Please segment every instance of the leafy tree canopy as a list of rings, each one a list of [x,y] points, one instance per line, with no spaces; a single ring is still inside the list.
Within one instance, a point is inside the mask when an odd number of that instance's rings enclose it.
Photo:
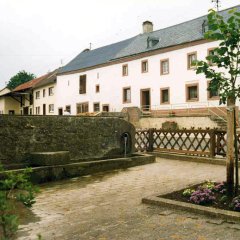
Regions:
[[[237,79],[240,74],[240,12],[237,12],[237,9],[233,9],[229,11],[228,19],[224,19],[223,17],[213,10],[210,10],[208,17],[208,25],[209,29],[205,34],[205,38],[211,40],[219,41],[219,46],[214,49],[213,53],[209,55],[206,59],[208,61],[197,61],[197,74],[201,73],[205,74],[206,78],[211,79],[210,85],[208,90],[212,90],[214,91],[219,90],[220,94],[220,103],[226,103],[227,99],[233,99],[234,103],[240,96],[240,87],[237,81]]]
[[[17,87],[19,85],[29,81],[37,77],[35,75],[31,73],[27,73],[27,72],[23,70],[23,71],[18,72],[16,75],[11,78],[7,85],[8,88],[12,90],[13,89]]]

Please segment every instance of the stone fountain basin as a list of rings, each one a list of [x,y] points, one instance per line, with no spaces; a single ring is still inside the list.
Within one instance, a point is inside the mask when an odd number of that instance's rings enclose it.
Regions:
[[[44,163],[48,165],[33,167],[32,166],[31,181],[35,183],[40,183],[59,180],[69,178],[93,174],[95,173],[114,170],[119,169],[123,169],[136,166],[145,164],[154,163],[156,157],[152,155],[148,154],[140,154],[136,153],[127,157],[115,158],[110,158],[101,160],[101,159],[96,160],[90,159],[87,161],[82,162],[66,163],[62,164],[60,160],[56,165],[56,159],[52,160],[53,165],[49,165],[49,163]],[[36,158],[46,156],[52,156],[50,153],[43,155],[35,153]],[[9,170],[15,172],[22,172],[24,169],[18,169],[14,170]],[[61,157],[65,156],[69,155],[67,154],[60,155]],[[41,160],[41,163],[45,161]]]

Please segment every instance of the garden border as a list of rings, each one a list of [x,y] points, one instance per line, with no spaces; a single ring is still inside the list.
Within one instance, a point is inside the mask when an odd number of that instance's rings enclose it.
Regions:
[[[186,210],[195,213],[202,214],[213,217],[221,218],[226,220],[230,220],[240,222],[240,212],[236,212],[232,211],[217,209],[212,207],[208,207],[179,201],[167,199],[160,196],[153,195],[145,198],[142,198],[142,203],[160,206],[172,208],[182,210]]]

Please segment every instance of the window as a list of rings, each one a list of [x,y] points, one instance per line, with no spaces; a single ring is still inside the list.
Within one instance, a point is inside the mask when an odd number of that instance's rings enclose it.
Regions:
[[[219,90],[216,89],[207,89],[208,91],[208,100],[219,100]],[[209,88],[210,82],[209,80],[207,84],[208,86],[208,88]]]
[[[126,64],[122,66],[122,76],[128,76],[128,65]]]
[[[102,106],[102,111],[105,112],[109,112],[109,105],[107,104],[103,105]]]
[[[44,89],[43,89],[43,96],[44,98],[46,94],[46,90]]]
[[[49,113],[53,113],[54,111],[54,104],[49,104]]]
[[[160,103],[163,104],[169,104],[170,103],[169,98],[169,88],[164,88],[160,89]]]
[[[7,114],[11,115],[15,115],[15,110],[11,110],[7,111],[10,112]]]
[[[216,55],[215,49],[217,48],[210,48],[212,49],[208,49],[208,56],[211,56]],[[209,65],[217,65],[215,64],[210,60],[208,60]]]
[[[141,67],[142,73],[144,73],[148,72],[148,62],[149,61],[145,60],[141,62]]]
[[[123,88],[123,103],[130,103],[131,101],[131,88],[129,87],[125,87],[127,88]]]
[[[198,84],[188,84],[190,85],[186,85],[186,101],[198,101]]]
[[[100,103],[95,103],[94,102],[93,107],[94,112],[99,112],[100,110]]]
[[[195,67],[194,64],[194,63],[197,59],[197,52],[191,52],[193,53],[188,53],[187,55],[187,59],[188,69],[193,69]]]
[[[49,90],[49,96],[50,96],[54,95],[53,88],[54,87],[51,87],[47,90]]]
[[[167,59],[163,59],[165,60],[161,60],[160,63],[161,75],[169,74],[169,60]]]
[[[36,110],[36,115],[39,115],[40,113],[40,106],[39,106],[35,108]]]
[[[80,85],[79,93],[82,94],[86,94],[86,75],[82,75],[81,77],[80,75],[80,82],[79,85],[80,83],[79,87]]]
[[[96,85],[96,93],[99,93],[100,91],[100,85],[98,85],[100,84]]]
[[[65,108],[66,111],[70,113],[71,113],[71,106],[69,105],[68,104]]]
[[[88,102],[84,102],[86,103],[78,103],[77,106],[77,114],[83,113],[87,113],[89,111],[88,108],[89,110],[88,106]]]
[[[36,94],[36,99],[39,99],[40,97],[40,91],[37,91]]]

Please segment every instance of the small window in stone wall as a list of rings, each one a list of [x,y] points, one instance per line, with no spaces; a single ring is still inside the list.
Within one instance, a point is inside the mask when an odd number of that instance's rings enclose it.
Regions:
[[[46,95],[46,89],[43,89],[43,97],[47,96]]]

